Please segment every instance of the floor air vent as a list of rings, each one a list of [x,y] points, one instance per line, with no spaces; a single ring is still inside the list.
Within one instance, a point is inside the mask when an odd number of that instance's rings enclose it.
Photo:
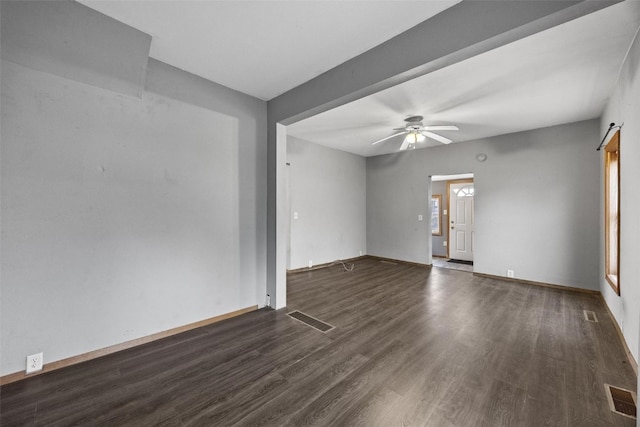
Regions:
[[[331,325],[314,318],[306,314],[299,311],[294,311],[287,314],[291,317],[322,332],[327,332],[335,328]]]
[[[610,408],[612,411],[624,416],[636,419],[637,415],[637,398],[634,392],[605,384],[605,388]]]
[[[598,322],[597,316],[596,316],[595,312],[587,310],[583,310],[585,320],[592,322]]]

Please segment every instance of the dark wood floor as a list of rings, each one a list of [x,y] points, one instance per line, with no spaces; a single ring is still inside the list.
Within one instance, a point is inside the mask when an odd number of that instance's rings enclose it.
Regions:
[[[596,296],[476,277],[467,272],[393,264],[367,259],[358,261],[351,273],[339,266],[289,276],[288,311],[298,309],[337,327],[325,334],[288,317],[284,311],[262,310],[106,357],[2,387],[0,391],[0,426],[57,425],[302,426],[306,425],[419,426],[635,426],[635,421],[609,412],[603,384],[608,383],[635,390],[635,377],[605,307]],[[601,322],[595,324],[584,320],[583,309],[594,311]]]

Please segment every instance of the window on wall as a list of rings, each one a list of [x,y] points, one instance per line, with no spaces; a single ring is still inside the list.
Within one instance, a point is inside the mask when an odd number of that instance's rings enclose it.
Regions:
[[[474,195],[474,185],[472,184],[453,191],[455,192],[457,197],[473,197]]]
[[[620,257],[620,167],[620,152],[619,148],[620,142],[620,133],[618,130],[605,147],[605,260],[605,276],[607,281],[618,295],[620,295],[620,279],[619,275]]]
[[[432,196],[431,211],[431,227],[432,235],[437,236],[442,236],[442,231],[441,216],[442,218],[441,209],[441,204],[442,196],[438,194]]]

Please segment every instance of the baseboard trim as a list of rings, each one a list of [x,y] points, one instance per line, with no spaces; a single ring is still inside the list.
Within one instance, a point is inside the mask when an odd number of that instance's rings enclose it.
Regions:
[[[158,340],[225,320],[257,310],[259,306],[255,305],[241,309],[171,329],[121,343],[49,363],[45,364],[42,370],[28,375],[23,371],[5,375],[0,378],[0,386],[36,376],[59,369],[94,359]]]
[[[343,262],[345,263],[354,262],[358,260],[371,259],[389,263],[401,264],[420,267],[425,268],[431,268],[431,264],[424,264],[400,260],[388,258],[381,257],[372,255],[364,255],[356,257],[347,259],[336,260],[328,263],[320,264],[310,268],[306,267],[295,269],[287,270],[287,274],[294,274],[304,272],[308,272],[330,267]]]
[[[299,268],[295,269],[287,270],[287,273],[295,274],[296,273],[312,271],[330,267],[340,263],[346,263],[353,262],[357,260],[366,258],[368,255],[363,255],[357,257],[345,259],[340,259],[330,262],[316,265],[310,268],[306,267]]]
[[[622,331],[615,317],[611,311],[603,295],[600,292],[600,297],[604,306],[606,309],[613,323],[619,338],[623,346],[630,364],[636,376],[638,376],[638,364],[630,350]]]
[[[599,290],[592,290],[548,283],[514,278],[511,278],[483,273],[473,272],[475,276],[483,277],[511,282],[551,288],[568,291],[588,294],[595,295],[601,295]]]
[[[430,268],[433,266],[430,264],[425,264],[407,261],[388,258],[378,256],[370,255],[366,255],[367,258],[380,261],[389,263],[402,264],[417,267],[426,268]]]

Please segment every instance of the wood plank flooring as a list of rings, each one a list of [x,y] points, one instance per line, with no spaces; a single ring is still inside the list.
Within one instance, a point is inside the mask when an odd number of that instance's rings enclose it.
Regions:
[[[610,318],[600,299],[596,296],[484,278],[460,271],[386,263],[367,258],[358,260],[350,273],[339,265],[325,269],[293,274],[288,277],[288,310],[262,310],[68,368],[4,386],[0,390],[0,426],[112,425],[117,426],[311,426],[635,426],[635,421],[609,412],[603,384],[608,383],[635,391],[636,380]],[[337,327],[322,334],[285,314],[296,309]],[[586,322],[582,314],[584,309],[595,311],[600,323]]]

